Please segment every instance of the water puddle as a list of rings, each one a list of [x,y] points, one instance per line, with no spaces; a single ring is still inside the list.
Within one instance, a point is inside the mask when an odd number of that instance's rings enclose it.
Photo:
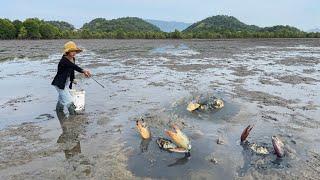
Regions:
[[[129,156],[128,165],[129,170],[133,172],[137,176],[141,177],[164,178],[169,178],[189,176],[193,171],[208,171],[219,172],[219,176],[224,177],[233,177],[230,172],[225,171],[224,166],[216,165],[210,157],[217,145],[216,139],[219,134],[217,129],[221,128],[221,124],[227,123],[229,119],[236,115],[240,111],[236,104],[234,104],[229,101],[225,101],[225,107],[219,110],[215,110],[204,112],[199,111],[191,113],[185,109],[192,98],[184,98],[176,102],[164,112],[166,115],[157,117],[149,116],[150,119],[146,121],[150,126],[152,134],[152,140],[140,140],[138,133],[133,131],[134,134],[130,134],[128,139],[133,149]],[[161,150],[155,141],[159,137],[169,138],[164,133],[164,129],[170,129],[170,124],[174,123],[184,127],[183,130],[190,138],[192,144],[191,157],[187,157],[183,154],[175,153],[171,153]],[[229,161],[222,162],[228,164]]]
[[[151,50],[150,53],[153,54],[165,54],[175,56],[189,56],[198,55],[201,53],[189,48],[187,45],[183,44],[178,44],[180,45],[169,45],[161,47],[156,48]]]

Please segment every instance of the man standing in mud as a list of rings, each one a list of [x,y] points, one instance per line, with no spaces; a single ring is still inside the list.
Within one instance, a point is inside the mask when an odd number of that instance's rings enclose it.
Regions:
[[[70,115],[74,115],[76,114],[75,109],[76,108],[73,102],[69,89],[72,89],[72,83],[77,83],[73,80],[75,80],[75,75],[74,71],[76,71],[80,73],[83,73],[85,77],[90,77],[91,75],[90,71],[89,70],[85,70],[81,68],[75,64],[75,58],[76,54],[82,52],[82,50],[81,49],[77,47],[75,43],[71,41],[68,41],[64,46],[64,53],[58,65],[58,68],[57,73],[53,80],[51,84],[54,85],[58,93],[58,100],[56,108],[56,111],[63,111],[65,106],[66,107],[67,107]]]

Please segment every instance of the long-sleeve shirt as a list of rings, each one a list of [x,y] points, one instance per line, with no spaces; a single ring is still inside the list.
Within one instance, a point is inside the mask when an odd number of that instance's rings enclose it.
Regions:
[[[54,85],[61,89],[64,89],[68,77],[70,77],[70,83],[69,88],[71,89],[72,87],[72,83],[75,77],[74,71],[76,71],[82,73],[83,73],[83,69],[78,66],[74,63],[69,60],[68,60],[66,56],[62,56],[62,57],[58,65],[58,69],[57,73],[52,82],[51,85]]]

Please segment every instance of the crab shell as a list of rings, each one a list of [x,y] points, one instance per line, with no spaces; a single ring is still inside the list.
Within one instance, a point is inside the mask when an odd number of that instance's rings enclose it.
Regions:
[[[136,126],[138,130],[138,131],[143,139],[149,139],[151,136],[151,134],[148,128],[143,120],[137,120],[136,122]]]
[[[191,150],[191,146],[189,138],[175,125],[171,126],[173,127],[174,131],[168,130],[165,131],[168,136],[178,145],[176,146],[183,148],[187,150]]]
[[[283,157],[284,155],[284,145],[282,141],[276,136],[273,136],[271,137],[273,146],[275,153],[278,157]]]
[[[224,106],[224,102],[220,99],[216,99],[214,102],[215,106],[214,104],[214,108],[219,109],[223,108]]]
[[[251,145],[250,143],[249,148],[256,153],[261,155],[265,155],[269,154],[269,152],[267,148],[262,146],[260,146],[255,143],[252,144]]]
[[[171,141],[171,140],[159,137],[156,141],[158,145],[160,148],[170,152],[183,153],[185,153],[189,152],[189,151],[183,148],[177,147],[178,146]]]
[[[185,149],[186,148],[182,148],[176,147],[178,148],[169,149],[169,151],[179,153],[189,153],[189,150]]]
[[[200,104],[195,102],[190,102],[187,107],[187,110],[191,112],[199,108],[200,106]]]
[[[167,150],[177,148],[177,147],[171,140],[163,138],[161,138],[161,137],[156,140],[156,141],[160,148],[163,149]]]

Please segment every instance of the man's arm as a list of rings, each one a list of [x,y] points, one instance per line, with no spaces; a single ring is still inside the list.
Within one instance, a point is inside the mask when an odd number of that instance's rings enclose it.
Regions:
[[[69,61],[70,60],[65,60],[64,63],[65,66],[70,67],[74,70],[75,70],[80,73],[84,73],[84,70],[75,64]]]

